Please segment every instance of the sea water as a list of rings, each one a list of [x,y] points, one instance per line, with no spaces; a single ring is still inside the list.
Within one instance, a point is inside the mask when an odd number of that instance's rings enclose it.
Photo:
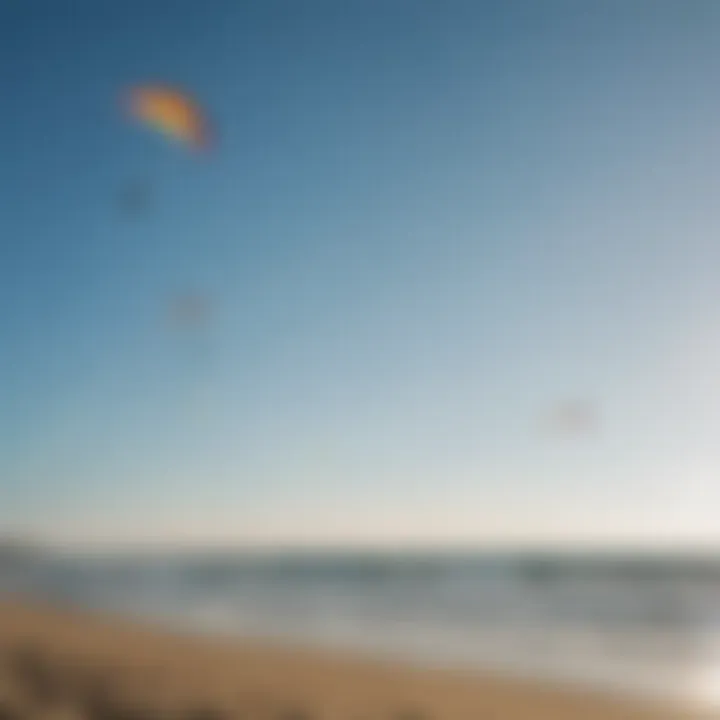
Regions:
[[[20,591],[91,609],[108,611],[190,631],[348,649],[435,666],[461,667],[572,681],[595,687],[687,699],[720,708],[720,557],[695,557],[592,554],[462,553],[315,553],[178,552],[172,553],[48,557],[0,574],[4,591]]]

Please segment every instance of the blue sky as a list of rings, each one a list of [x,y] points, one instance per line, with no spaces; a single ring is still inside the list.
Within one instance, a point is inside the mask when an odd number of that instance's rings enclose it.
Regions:
[[[5,3],[0,11],[0,81],[4,101],[0,142],[0,526],[67,538],[348,542],[711,540],[719,533],[720,421],[720,7],[714,1],[612,0],[603,3],[386,0],[236,2],[63,3]],[[156,81],[179,85],[198,97],[219,128],[214,154],[200,159],[124,117],[117,101],[126,87]],[[599,430],[589,437],[549,437],[537,429],[563,403],[577,399],[596,407]],[[199,330],[170,330],[162,321],[173,296],[195,288],[213,302],[207,325]],[[151,213],[128,219],[117,208],[123,188],[139,179],[153,188]]]

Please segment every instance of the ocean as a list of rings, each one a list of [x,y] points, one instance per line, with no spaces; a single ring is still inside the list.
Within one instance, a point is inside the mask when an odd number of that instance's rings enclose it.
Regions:
[[[27,562],[0,564],[0,593],[24,593],[74,606],[117,614],[183,630],[361,651],[370,655],[427,665],[487,670],[527,677],[540,677],[651,696],[685,699],[720,708],[720,557],[611,554],[453,553],[312,553],[176,552],[172,553],[109,555],[46,555]]]

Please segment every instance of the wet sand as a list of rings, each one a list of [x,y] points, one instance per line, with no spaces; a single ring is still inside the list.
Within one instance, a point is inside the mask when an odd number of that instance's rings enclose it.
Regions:
[[[32,604],[6,601],[0,604],[0,720],[155,720],[386,720],[679,720],[698,716],[661,704],[656,707],[604,695],[492,677],[434,670],[421,670],[340,653],[275,646],[265,643],[173,634],[117,619]]]

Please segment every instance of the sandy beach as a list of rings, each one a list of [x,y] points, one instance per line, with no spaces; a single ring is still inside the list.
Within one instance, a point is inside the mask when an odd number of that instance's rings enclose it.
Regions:
[[[698,715],[661,705],[654,707],[629,700],[563,688],[446,671],[409,668],[341,653],[273,646],[267,643],[178,635],[118,619],[8,600],[0,605],[0,719],[14,720],[41,717],[111,720],[151,720],[156,717],[219,720],[235,718],[278,720],[656,720],[690,718]]]

